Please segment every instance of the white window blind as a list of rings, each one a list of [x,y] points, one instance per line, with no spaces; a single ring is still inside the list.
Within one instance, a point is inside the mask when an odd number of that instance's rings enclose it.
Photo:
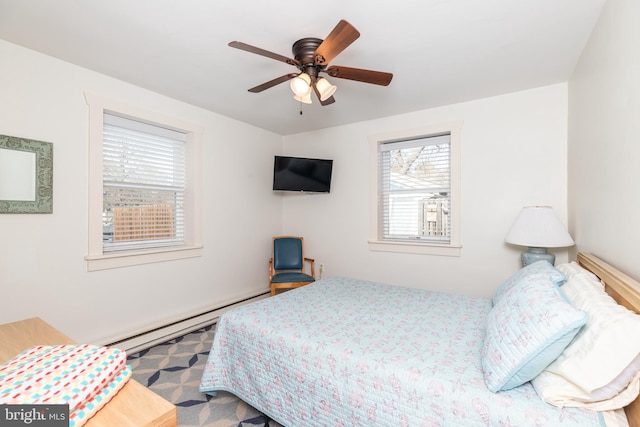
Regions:
[[[384,240],[409,241],[418,241],[448,244],[451,240],[451,181],[450,134],[446,134],[392,142],[380,143],[378,157],[379,165],[378,202],[379,228],[379,236]]]
[[[185,215],[184,210],[185,186],[185,146],[187,135],[185,133],[104,112],[103,137],[103,252],[157,248],[184,244]]]

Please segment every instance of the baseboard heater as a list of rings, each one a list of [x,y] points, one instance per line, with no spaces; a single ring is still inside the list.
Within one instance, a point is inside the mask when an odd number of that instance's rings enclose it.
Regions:
[[[112,342],[106,345],[115,347],[124,350],[129,354],[133,354],[149,348],[153,346],[170,340],[216,323],[220,316],[231,309],[253,302],[269,297],[270,293],[266,292],[257,295],[223,305],[207,310],[189,315],[182,318],[135,334]]]

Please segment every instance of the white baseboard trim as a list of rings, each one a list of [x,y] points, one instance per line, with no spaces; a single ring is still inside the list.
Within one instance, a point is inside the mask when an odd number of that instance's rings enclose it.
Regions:
[[[153,346],[187,334],[198,329],[214,324],[225,312],[237,307],[266,298],[270,296],[270,292],[265,292],[257,295],[202,311],[184,316],[180,319],[168,322],[159,326],[153,327],[120,339],[115,340],[105,345],[125,350],[127,354],[133,354],[149,348]]]

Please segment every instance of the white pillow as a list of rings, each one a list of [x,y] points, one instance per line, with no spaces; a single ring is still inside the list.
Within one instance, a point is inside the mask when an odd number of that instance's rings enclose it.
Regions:
[[[592,399],[597,401],[601,400],[605,400],[617,395],[628,386],[635,376],[640,375],[640,353],[617,377],[608,384],[591,392]]]
[[[574,262],[559,264],[555,268],[561,272],[565,277],[566,281],[565,282],[572,278],[579,276],[583,276],[587,278],[594,285],[599,285],[604,291],[604,286],[600,280],[596,275],[582,267],[578,263]]]
[[[619,305],[605,292],[604,287],[596,276],[574,263],[557,266],[566,275],[567,281],[561,289],[576,308],[586,311],[589,316],[588,322],[562,354],[539,375],[532,380],[532,384],[542,399],[557,406],[581,406],[600,411],[620,408],[625,406],[636,398],[640,389],[639,357],[640,353],[640,316]]]

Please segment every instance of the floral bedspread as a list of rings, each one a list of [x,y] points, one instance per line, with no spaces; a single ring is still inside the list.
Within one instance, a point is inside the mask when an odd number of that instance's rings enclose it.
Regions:
[[[287,427],[339,426],[444,426],[603,426],[602,417],[596,412],[577,409],[559,409],[543,402],[529,383],[515,389],[493,394],[484,385],[481,364],[481,355],[486,317],[491,307],[490,299],[468,297],[338,277],[323,279],[302,288],[232,310],[220,318],[200,387],[201,392],[229,391]]]

